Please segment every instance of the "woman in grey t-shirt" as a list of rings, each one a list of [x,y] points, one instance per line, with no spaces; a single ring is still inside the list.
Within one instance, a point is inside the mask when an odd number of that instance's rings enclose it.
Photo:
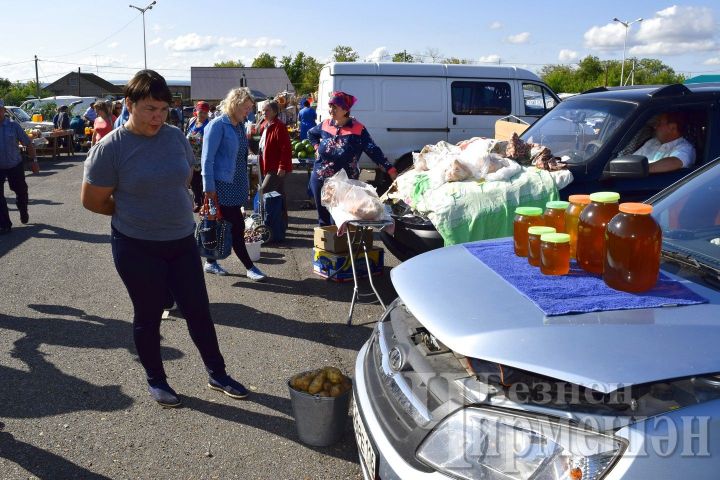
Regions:
[[[191,201],[187,189],[193,162],[192,149],[180,129],[165,124],[172,98],[164,78],[150,69],[137,72],[125,88],[125,99],[130,115],[126,123],[101,139],[90,151],[86,163],[81,195],[83,206],[93,212],[111,216],[111,244],[115,266],[126,287],[134,308],[133,333],[138,356],[146,372],[149,394],[163,407],[177,407],[181,403],[175,391],[168,385],[160,353],[160,326],[163,306],[169,289],[187,322],[191,336],[200,353],[209,375],[208,386],[235,398],[245,398],[248,394],[244,386],[227,375],[210,314],[208,297],[198,249],[193,236],[194,224]]]

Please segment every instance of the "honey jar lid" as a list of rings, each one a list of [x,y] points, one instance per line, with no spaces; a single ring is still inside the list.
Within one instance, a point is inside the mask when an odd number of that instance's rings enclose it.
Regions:
[[[548,233],[541,235],[541,241],[551,243],[569,243],[570,239],[570,235],[565,233]]]
[[[555,233],[556,231],[557,230],[553,227],[543,226],[532,226],[528,228],[528,233],[532,235],[541,235],[549,233]]]
[[[515,214],[527,216],[537,216],[542,215],[543,211],[541,208],[537,207],[517,207],[515,210]]]
[[[586,205],[590,203],[590,195],[586,194],[577,194],[573,195],[570,195],[568,198],[569,202],[573,203],[578,204]]]
[[[546,208],[551,209],[560,209],[565,210],[569,206],[569,202],[567,201],[550,201],[546,203]]]
[[[592,202],[607,203],[614,203],[618,201],[620,197],[619,193],[615,192],[597,192],[590,195],[590,199]]]
[[[630,202],[626,203],[621,203],[618,208],[620,212],[631,214],[644,215],[651,214],[653,210],[653,206],[648,204],[642,203],[637,203]]]

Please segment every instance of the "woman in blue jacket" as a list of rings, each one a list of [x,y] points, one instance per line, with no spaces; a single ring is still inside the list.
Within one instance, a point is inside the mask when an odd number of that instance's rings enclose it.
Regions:
[[[341,169],[345,170],[349,178],[356,180],[359,176],[358,161],[363,152],[367,154],[373,162],[385,170],[393,180],[397,175],[397,171],[385,157],[380,148],[374,143],[367,130],[362,124],[350,115],[350,109],[355,103],[357,99],[353,96],[343,92],[333,92],[329,101],[330,118],[308,131],[308,138],[316,150],[316,159],[313,166],[309,185],[315,200],[318,216],[318,222],[320,226],[331,225],[333,221],[328,210],[321,203],[321,190],[325,180],[334,175]]]
[[[206,199],[219,208],[222,217],[231,223],[232,242],[234,251],[247,270],[247,277],[255,281],[262,281],[267,277],[252,262],[246,248],[244,238],[245,222],[241,208],[248,199],[249,183],[247,168],[248,144],[244,123],[255,102],[248,88],[242,87],[231,90],[221,104],[221,108],[224,113],[210,121],[205,128],[202,147],[201,166],[204,193]],[[207,259],[204,268],[205,272],[220,275],[228,275],[226,271],[214,260]]]

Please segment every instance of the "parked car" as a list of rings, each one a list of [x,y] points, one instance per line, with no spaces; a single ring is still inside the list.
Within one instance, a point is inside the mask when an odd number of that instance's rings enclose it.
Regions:
[[[72,115],[78,114],[82,116],[89,106],[100,98],[89,96],[56,96],[54,97],[48,97],[41,99],[35,99],[27,100],[20,105],[20,108],[31,114],[39,111],[40,107],[49,103],[54,103],[57,107],[65,105],[69,107],[71,116]]]
[[[365,126],[373,139],[400,171],[412,164],[411,152],[420,150],[423,146],[443,140],[454,143],[475,136],[492,136],[496,120],[511,114],[531,124],[554,107],[560,100],[542,80],[530,71],[515,67],[427,64],[339,62],[325,65],[320,71],[317,112],[319,123],[329,117],[327,101],[332,91],[340,90],[354,95],[358,100],[352,111]],[[364,154],[360,161],[361,168],[376,168],[370,159]]]
[[[53,129],[53,125],[52,121],[34,122],[31,117],[21,108],[17,106],[5,106],[6,112],[9,115],[10,119],[18,123],[24,128],[35,128],[44,131],[50,131]]]
[[[567,156],[574,181],[558,193],[565,199],[573,193],[591,193],[597,191],[615,191],[621,194],[621,201],[640,201],[645,200],[720,154],[720,137],[709,133],[720,130],[720,84],[675,84],[665,86],[601,87],[566,99],[531,126],[521,136],[521,140],[547,145],[556,156]],[[685,168],[672,172],[649,175],[647,158],[630,155],[653,136],[652,121],[658,114],[668,111],[683,111],[688,119],[684,135],[696,149],[696,161],[692,168]],[[443,245],[443,240],[429,220],[421,217],[402,217],[397,214],[394,236],[383,232],[381,236],[387,248],[397,257],[402,260]]]
[[[371,336],[359,352],[355,366],[353,419],[364,479],[580,479],[584,480],[717,479],[720,465],[720,359],[716,353],[720,335],[720,157],[697,170],[649,200],[663,232],[661,272],[708,301],[702,304],[546,316],[534,303],[471,254],[466,245],[451,246],[417,256],[391,270],[392,283],[399,296],[384,312]]]

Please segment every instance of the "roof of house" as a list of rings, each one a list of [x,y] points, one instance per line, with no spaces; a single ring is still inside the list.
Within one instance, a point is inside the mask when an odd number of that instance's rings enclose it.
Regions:
[[[696,83],[709,83],[720,82],[720,75],[700,75],[693,77],[689,78],[684,81],[685,84]]]
[[[283,68],[262,68],[242,67],[236,68],[214,67],[191,67],[191,97],[194,99],[219,100],[225,97],[230,90],[244,85],[250,88],[254,96],[259,100],[274,96],[280,92],[287,91],[294,92],[294,88],[287,74]]]
[[[96,85],[109,93],[119,93],[121,89],[118,86],[111,83],[95,74],[80,72],[80,77]],[[52,91],[55,88],[63,88],[66,86],[65,79],[69,77],[78,75],[78,72],[71,72],[49,84],[45,88]]]

